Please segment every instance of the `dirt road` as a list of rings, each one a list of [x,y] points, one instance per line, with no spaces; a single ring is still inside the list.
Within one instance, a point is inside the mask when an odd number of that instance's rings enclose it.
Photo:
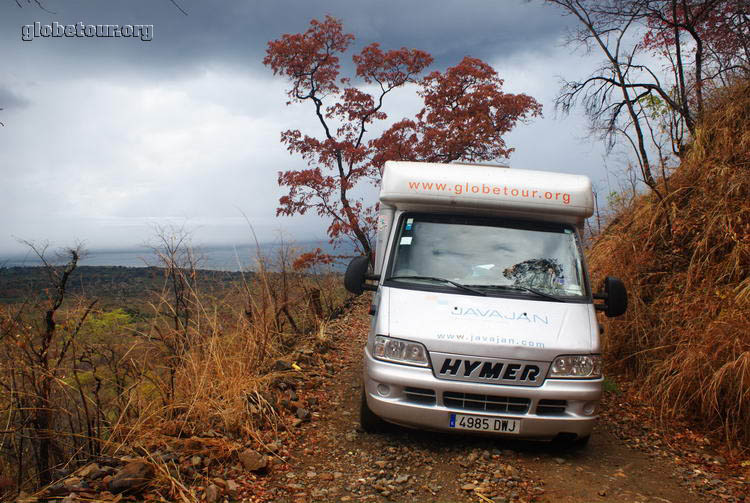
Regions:
[[[298,386],[298,400],[311,405],[312,420],[295,426],[289,449],[282,453],[286,461],[268,475],[266,495],[272,500],[282,502],[342,501],[483,502],[537,501],[542,502],[651,502],[742,501],[718,480],[711,480],[711,475],[694,467],[665,447],[657,431],[637,427],[638,421],[620,421],[626,414],[615,393],[607,393],[603,413],[588,447],[584,451],[570,452],[532,443],[419,432],[397,428],[386,434],[366,434],[359,429],[358,417],[362,347],[366,338],[368,320],[361,305],[348,319],[344,329],[332,339],[333,349],[324,354],[326,372],[314,373]],[[712,458],[697,446],[699,458],[711,464]],[[656,443],[649,448],[637,448],[650,440]]]

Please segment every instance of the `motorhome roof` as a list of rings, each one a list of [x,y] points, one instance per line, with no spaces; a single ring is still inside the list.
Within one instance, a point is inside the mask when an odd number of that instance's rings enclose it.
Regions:
[[[454,212],[458,210],[471,213],[557,221],[581,225],[585,219],[593,214],[594,206],[591,182],[587,176],[540,171],[523,170],[494,166],[387,161],[385,165],[380,194],[381,203],[403,210],[438,212]]]

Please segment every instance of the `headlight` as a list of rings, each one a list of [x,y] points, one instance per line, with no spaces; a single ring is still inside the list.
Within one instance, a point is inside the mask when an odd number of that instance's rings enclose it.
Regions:
[[[375,358],[382,360],[426,367],[429,365],[426,348],[420,343],[380,336],[376,336],[374,343],[374,354]]]
[[[550,378],[598,378],[602,377],[602,371],[601,369],[602,363],[600,355],[568,355],[557,357],[550,366],[549,375]]]

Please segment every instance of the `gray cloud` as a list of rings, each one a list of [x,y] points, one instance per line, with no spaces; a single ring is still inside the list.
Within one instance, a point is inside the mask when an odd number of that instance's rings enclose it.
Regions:
[[[279,141],[280,131],[296,128],[319,135],[319,127],[306,104],[286,107],[283,80],[274,77],[261,63],[267,40],[306,29],[311,18],[330,14],[343,19],[346,30],[357,34],[359,46],[378,40],[384,48],[407,46],[427,50],[436,57],[436,68],[454,64],[468,54],[491,62],[506,81],[506,92],[527,92],[545,104],[547,118],[519,127],[508,136],[508,143],[518,149],[510,161],[515,167],[584,173],[601,180],[601,155],[597,146],[579,143],[584,121],[578,116],[554,122],[549,104],[558,87],[554,75],[592,64],[557,46],[567,21],[556,12],[537,3],[473,0],[395,2],[391,1],[180,1],[190,15],[184,16],[166,0],[139,0],[108,2],[89,0],[45,0],[51,14],[29,6],[19,9],[12,0],[0,4],[0,108],[6,108],[0,115],[0,179],[5,192],[0,201],[0,253],[19,250],[15,237],[64,244],[80,238],[94,248],[140,245],[149,238],[154,222],[182,222],[195,229],[195,241],[212,243],[249,242],[248,228],[242,213],[246,213],[261,240],[273,239],[280,228],[298,240],[323,238],[326,223],[315,215],[276,219],[275,208],[284,191],[276,185],[276,172],[301,166],[301,159],[289,155]],[[21,25],[36,23],[154,24],[153,42],[134,39],[44,38],[21,41]],[[420,109],[412,89],[402,89],[392,95],[385,108],[393,121]],[[372,201],[375,192],[369,187],[362,192]]]
[[[26,98],[0,85],[0,108],[7,110],[18,109],[26,107],[29,103]]]
[[[167,0],[133,0],[126,2],[103,2],[91,0],[46,0],[45,4],[54,14],[29,7],[19,9],[9,0],[3,4],[2,39],[19,57],[25,54],[44,55],[52,66],[61,57],[67,61],[74,52],[79,65],[109,68],[113,65],[128,65],[165,74],[178,74],[223,62],[256,70],[260,68],[267,42],[283,34],[304,31],[312,18],[320,18],[329,14],[342,19],[346,30],[356,34],[360,46],[377,41],[388,47],[413,47],[429,51],[435,56],[438,67],[454,64],[467,54],[482,58],[503,54],[508,56],[520,51],[528,51],[530,40],[540,50],[558,39],[569,20],[562,18],[557,12],[538,3],[474,0],[409,1],[381,0],[358,2],[343,0],[316,1],[288,0],[271,1],[261,0],[210,2],[194,0],[183,0],[179,3],[189,13],[185,17]],[[111,24],[154,24],[154,37],[152,42],[117,39],[36,39],[30,42],[20,41],[21,25],[37,23],[50,23],[54,21],[62,23]]]

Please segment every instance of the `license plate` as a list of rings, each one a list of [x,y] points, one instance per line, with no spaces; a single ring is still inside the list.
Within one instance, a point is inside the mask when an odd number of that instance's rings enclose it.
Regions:
[[[449,427],[453,428],[467,430],[496,432],[510,434],[520,434],[521,420],[504,418],[481,416],[466,415],[460,414],[451,414]]]

